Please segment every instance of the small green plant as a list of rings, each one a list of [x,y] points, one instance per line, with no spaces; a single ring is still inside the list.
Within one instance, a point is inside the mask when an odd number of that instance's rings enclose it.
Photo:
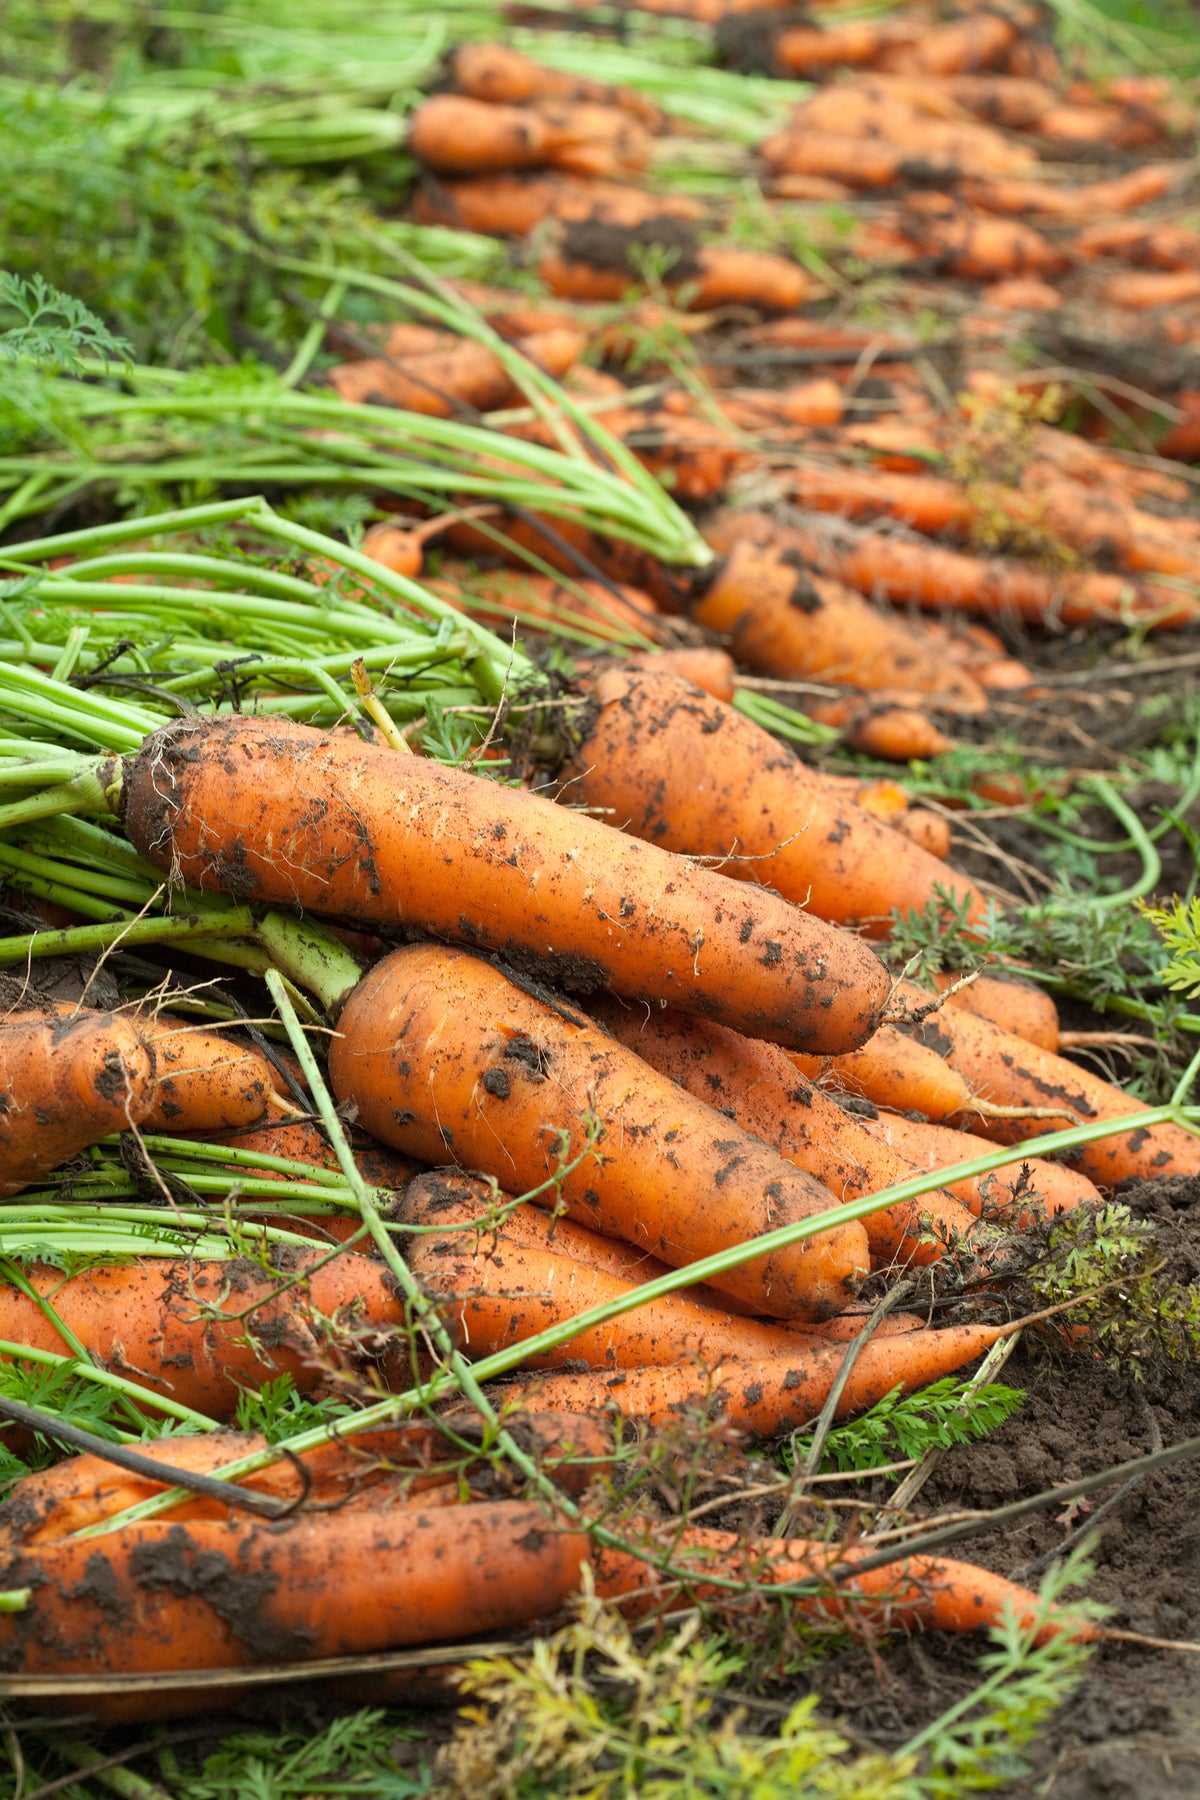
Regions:
[[[1003,1424],[1023,1404],[1024,1392],[999,1384],[990,1384],[970,1393],[968,1382],[947,1376],[914,1394],[904,1395],[900,1386],[859,1417],[830,1431],[822,1458],[822,1470],[848,1472],[871,1469],[899,1459],[918,1459],[930,1450],[975,1441]],[[785,1468],[803,1460],[809,1442],[805,1439],[794,1439],[782,1451]]]
[[[87,359],[127,362],[133,353],[127,341],[116,336],[82,301],[51,286],[39,273],[25,279],[8,271],[0,271],[0,317],[15,315],[18,322],[0,330],[0,362],[24,363],[75,373],[81,372]]]
[[[447,1800],[634,1800],[777,1800],[948,1800],[998,1786],[1024,1772],[1020,1752],[1076,1684],[1086,1661],[1087,1647],[1061,1633],[1035,1648],[1036,1627],[1068,1587],[1091,1571],[1079,1554],[1043,1583],[1037,1621],[1024,1628],[1011,1616],[992,1634],[995,1647],[981,1659],[982,1684],[895,1753],[853,1752],[843,1735],[817,1717],[818,1698],[810,1693],[794,1704],[773,1736],[750,1727],[748,1709],[721,1696],[744,1665],[742,1655],[720,1639],[705,1636],[696,1618],[641,1645],[620,1616],[586,1597],[574,1624],[534,1644],[527,1658],[499,1657],[471,1664],[467,1685],[474,1698],[435,1767],[435,1792]]]
[[[1032,1308],[1077,1301],[1065,1316],[1070,1323],[1086,1325],[1091,1347],[1137,1378],[1140,1355],[1147,1351],[1188,1362],[1200,1357],[1200,1285],[1173,1282],[1166,1269],[1151,1223],[1135,1217],[1125,1205],[1112,1200],[1099,1206],[1076,1208],[1043,1225],[1044,1240],[1028,1271]]]
[[[1142,903],[1139,909],[1142,915],[1156,930],[1170,954],[1169,961],[1159,973],[1161,984],[1175,992],[1181,992],[1189,999],[1200,997],[1200,897],[1193,897],[1189,900],[1175,899],[1162,907]]]

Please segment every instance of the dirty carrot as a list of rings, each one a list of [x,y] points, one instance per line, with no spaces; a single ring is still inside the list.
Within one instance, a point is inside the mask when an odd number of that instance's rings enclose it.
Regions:
[[[10,1197],[110,1133],[140,1122],[154,1101],[155,1056],[139,1023],[123,1015],[65,1008],[53,1014],[29,1010],[0,1016],[0,1196]]]
[[[1052,997],[1035,983],[1016,974],[1006,973],[977,973],[969,983],[955,987],[956,977],[950,973],[934,974],[932,982],[939,992],[946,993],[947,1004],[982,1016],[1001,1028],[1051,1053],[1058,1050],[1059,1028],[1058,1009]]]
[[[490,963],[462,951],[433,946],[415,946],[391,952],[364,977],[343,1008],[329,1058],[330,1085],[339,1101],[353,1099],[361,1123],[383,1142],[432,1162],[451,1154],[463,1165],[492,1175],[510,1192],[540,1190],[547,1206],[558,1200],[572,1218],[633,1244],[677,1267],[743,1242],[788,1220],[810,1217],[834,1207],[828,1191],[711,1109],[681,1091],[587,1020],[511,981]],[[768,1316],[820,1319],[841,1310],[868,1259],[865,1232],[833,1223],[828,1230],[789,1251],[742,1265],[714,1283]],[[588,1117],[601,1129],[594,1149],[589,1142]]]
[[[800,1428],[818,1415],[843,1365],[845,1350],[841,1344],[811,1350],[805,1343],[791,1357],[727,1361],[704,1373],[686,1365],[581,1374],[551,1373],[496,1389],[496,1395],[517,1399],[530,1410],[580,1411],[593,1415],[606,1409],[621,1417],[660,1428],[678,1421],[681,1410],[694,1405],[749,1436],[767,1438]],[[908,1393],[960,1369],[1018,1328],[1016,1323],[1003,1326],[969,1325],[904,1332],[867,1344],[858,1354],[840,1398],[836,1416],[845,1419],[873,1405],[898,1388]]]
[[[1143,1104],[1081,1066],[1046,1051],[965,1010],[946,1007],[911,1029],[919,1042],[936,1051],[975,1091],[975,1098],[963,1109],[959,1123],[997,1142],[1017,1142],[1038,1132],[1032,1121],[986,1115],[979,1099],[1009,1107],[1059,1108],[1065,1121],[1116,1120],[1142,1109]],[[1098,1186],[1107,1187],[1133,1175],[1145,1181],[1171,1175],[1200,1173],[1200,1138],[1169,1123],[1081,1146],[1071,1157]],[[929,995],[914,984],[905,981],[898,992],[911,1007],[928,1006]],[[921,1111],[919,1101],[902,1102],[898,1111],[913,1105]]]
[[[406,1258],[459,1345],[473,1358],[488,1355],[567,1321],[591,1308],[635,1293],[641,1284],[575,1259],[550,1243],[533,1241],[532,1232],[510,1232],[507,1221],[480,1235],[453,1229],[454,1221],[443,1209],[437,1221],[450,1229],[427,1232],[411,1241]],[[786,1326],[735,1315],[679,1292],[641,1305],[527,1360],[530,1367],[561,1368],[580,1362],[597,1369],[660,1366],[692,1359],[708,1366],[725,1358],[794,1354],[798,1334]],[[408,1188],[397,1216],[400,1223],[429,1225],[429,1178]],[[467,1217],[477,1217],[487,1206],[487,1189],[481,1182],[473,1204],[467,1203]]]
[[[264,1116],[269,1102],[280,1103],[277,1087],[283,1083],[265,1055],[255,1048],[166,1013],[139,1015],[140,1032],[154,1047],[156,1066],[151,1106],[141,1123],[150,1132],[219,1132],[248,1126]]]
[[[1102,1196],[1087,1176],[1050,1160],[1017,1155],[1010,1164],[983,1177],[971,1177],[949,1184],[949,1190],[975,1215],[1012,1212],[1013,1208],[1039,1205],[1052,1215],[1085,1203],[1099,1203]],[[994,1147],[990,1140],[974,1134],[880,1110],[876,1119],[863,1120],[863,1129],[915,1167],[930,1173],[989,1153]]]
[[[904,689],[936,695],[938,704],[948,710],[979,714],[987,709],[986,695],[977,682],[963,668],[934,659],[919,633],[838,583],[806,569],[796,552],[771,544],[760,546],[743,537],[734,543],[710,584],[697,594],[689,609],[693,620],[726,639],[736,660],[756,672],[778,678],[816,679],[864,689]]]
[[[668,1011],[647,1012],[610,1000],[598,1000],[589,1007],[602,1025],[653,1067],[722,1112],[816,1178],[840,1200],[856,1199],[911,1178],[912,1168],[902,1156],[879,1155],[880,1146],[858,1121],[799,1075],[787,1053],[714,1024]],[[971,1231],[971,1216],[945,1193],[934,1192],[883,1210],[863,1220],[873,1260],[929,1262],[942,1254],[949,1239]]]
[[[212,1417],[231,1415],[241,1390],[288,1372],[303,1393],[325,1378],[328,1363],[345,1359],[343,1343],[349,1346],[349,1367],[364,1356],[355,1346],[354,1327],[366,1323],[377,1350],[386,1332],[404,1328],[404,1310],[388,1286],[385,1266],[365,1256],[343,1251],[326,1262],[325,1253],[288,1248],[276,1274],[242,1260],[159,1259],[90,1267],[72,1275],[36,1266],[27,1271],[30,1284],[99,1363]],[[0,1338],[61,1354],[72,1348],[40,1305],[7,1281],[0,1285]]]
[[[447,350],[408,357],[401,363],[385,358],[371,358],[340,364],[329,371],[329,379],[341,398],[347,402],[387,404],[429,416],[450,417],[465,408],[486,411],[502,406],[518,396],[519,387],[494,351],[484,345],[464,338]],[[562,327],[523,339],[519,348],[532,362],[558,378],[577,360],[587,341],[584,332]]]
[[[607,673],[592,689],[597,710],[568,770],[565,794],[604,808],[631,833],[688,853],[728,858],[721,866],[744,881],[772,888],[824,918],[886,936],[893,907],[922,910],[934,897],[935,886],[953,887],[974,918],[978,905],[966,881],[947,876],[945,865],[852,804],[837,790],[827,790],[794,753],[741,714],[667,674],[652,671]],[[720,1021],[760,1038],[773,1034],[741,1026],[728,1012]]]
[[[846,1049],[870,1036],[888,988],[886,973],[869,948],[764,892],[756,892],[538,796],[502,787],[467,772],[278,719],[224,718],[182,721],[152,735],[125,770],[120,804],[128,836],[150,860],[201,886],[232,889],[238,897],[295,905],[351,923],[417,926],[500,954],[534,956],[546,977],[611,983],[618,991],[704,1009],[754,1034],[817,1049]]]

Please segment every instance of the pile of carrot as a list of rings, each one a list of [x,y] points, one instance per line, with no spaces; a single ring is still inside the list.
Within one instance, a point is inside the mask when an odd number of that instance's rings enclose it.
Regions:
[[[269,716],[187,713],[103,765],[96,804],[165,883],[332,928],[310,1001],[323,1024],[326,1077],[355,1158],[414,1282],[406,1296],[353,1202],[299,1217],[286,1204],[342,1165],[297,1063],[250,1030],[136,1001],[114,1007],[23,999],[0,1018],[0,1198],[64,1193],[119,1156],[167,1219],[180,1183],[152,1191],[157,1139],[205,1150],[240,1191],[238,1219],[261,1256],[157,1255],[0,1275],[2,1354],[76,1358],[217,1428],[149,1447],[163,1480],[83,1456],[27,1478],[0,1511],[1,1588],[32,1588],[26,1609],[0,1616],[5,1665],[72,1676],[302,1663],[527,1627],[554,1616],[588,1580],[631,1613],[705,1594],[705,1568],[764,1584],[820,1579],[805,1613],[971,1629],[1034,1597],[972,1566],[912,1557],[855,1577],[856,1548],[683,1529],[664,1570],[596,1533],[587,1484],[609,1472],[620,1426],[652,1434],[698,1408],[736,1439],[770,1439],[965,1369],[1021,1326],[893,1313],[867,1327],[866,1281],[951,1261],[965,1286],[984,1285],[1009,1235],[1141,1179],[1200,1174],[1200,1139],[1170,1123],[1130,1132],[1136,1101],[1065,1054],[1051,998],[1006,966],[965,983],[893,981],[880,955],[896,914],[954,906],[967,932],[984,930],[988,896],[955,865],[950,819],[889,780],[830,775],[751,716],[773,688],[844,744],[883,762],[937,758],[993,714],[1037,694],[1036,631],[1200,622],[1200,539],[1184,474],[1128,454],[1119,433],[1155,431],[1164,454],[1200,460],[1200,390],[1163,379],[1100,408],[1082,394],[1076,432],[1051,425],[1050,377],[1015,375],[1006,360],[1018,336],[1082,314],[1190,353],[1200,338],[1200,235],[1177,215],[1189,118],[1164,80],[1076,80],[1018,2],[931,21],[925,10],[755,20],[768,71],[813,85],[753,158],[766,218],[835,200],[854,221],[827,259],[729,247],[719,206],[655,183],[681,126],[637,91],[559,72],[501,44],[463,44],[411,118],[415,219],[502,237],[535,261],[543,292],[451,283],[482,323],[473,338],[418,317],[329,325],[324,381],[345,401],[473,422],[553,448],[581,431],[533,400],[528,366],[557,380],[695,516],[714,559],[683,571],[598,530],[467,502],[431,518],[391,500],[361,547],[469,618],[573,651],[535,750],[516,740],[511,784],[370,737]],[[287,1376],[300,1394],[379,1401],[435,1374],[450,1345],[465,1364],[508,1359],[485,1393],[578,1512],[556,1517],[548,1490],[504,1489],[457,1396],[437,1415],[356,1434],[248,1475],[241,1503],[198,1489],[156,1517],[117,1515],[264,1447],[228,1429],[244,1391]],[[838,258],[891,272],[910,326],[848,323]],[[960,384],[931,379],[917,319],[932,292],[955,318]],[[656,0],[648,9],[719,25],[726,55],[738,55],[740,0]],[[1021,1149],[1044,1132],[1104,1121],[1112,1133],[1052,1161]],[[1000,1167],[871,1207],[875,1195],[999,1150]]]

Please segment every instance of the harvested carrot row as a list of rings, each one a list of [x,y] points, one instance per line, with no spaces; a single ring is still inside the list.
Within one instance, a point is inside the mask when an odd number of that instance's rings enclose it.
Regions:
[[[1012,1212],[1012,1208],[1039,1205],[1052,1215],[1082,1204],[1099,1204],[1101,1194],[1086,1176],[1047,1159],[1014,1157],[1013,1162],[983,1177],[968,1177],[947,1187],[975,1216]],[[931,1173],[994,1151],[991,1141],[978,1135],[881,1111],[877,1118],[864,1121],[863,1128],[917,1168]]]
[[[120,803],[127,833],[148,859],[203,887],[230,885],[239,897],[304,907],[351,923],[413,925],[502,954],[535,956],[544,973],[707,1010],[754,1033],[816,1048],[848,1048],[870,1036],[887,990],[887,974],[869,949],[781,901],[746,889],[538,796],[497,786],[463,771],[282,720],[223,717],[182,721],[150,736],[125,772]]]
[[[564,1163],[557,1193],[569,1216],[681,1266],[748,1240],[786,1221],[812,1217],[835,1206],[829,1191],[661,1076],[588,1021],[526,991],[480,958],[434,945],[396,950],[370,970],[343,1008],[329,1060],[330,1084],[339,1100],[354,1099],[360,1121],[386,1144],[437,1162],[450,1150],[462,1165],[484,1171],[517,1192],[542,1189]],[[751,1261],[713,1283],[768,1316],[820,1319],[840,1311],[869,1259],[861,1226],[836,1224],[788,1252]],[[597,1118],[603,1132],[595,1151],[588,1148],[587,1117]]]
[[[857,1199],[911,1178],[915,1168],[900,1157],[883,1155],[862,1124],[798,1075],[786,1051],[741,1037],[725,1028],[668,1011],[646,1013],[614,1001],[591,1002],[591,1010],[608,1031],[691,1094],[733,1117],[737,1123],[814,1177],[841,1200]],[[863,1221],[874,1260],[927,1262],[937,1259],[951,1239],[968,1235],[972,1219],[946,1193],[933,1192],[916,1200],[880,1210]]]
[[[829,789],[791,751],[746,718],[665,673],[613,671],[594,687],[596,714],[566,774],[572,795],[606,808],[632,833],[688,853],[729,858],[722,866],[744,881],[759,883],[809,907],[818,917],[863,927],[876,936],[886,935],[893,907],[922,910],[935,896],[934,887],[948,885],[944,865]],[[949,884],[970,907],[975,903],[968,884],[954,878]],[[721,1021],[760,1038],[772,1034],[741,1027],[728,1012]]]
[[[97,1361],[215,1418],[231,1414],[242,1389],[288,1372],[301,1392],[308,1392],[327,1376],[329,1361],[347,1360],[344,1343],[351,1345],[348,1366],[375,1358],[382,1335],[404,1327],[404,1311],[389,1287],[385,1267],[367,1256],[343,1252],[326,1262],[325,1252],[287,1249],[276,1277],[242,1261],[164,1260],[93,1266],[71,1276],[36,1267],[28,1271],[29,1282]],[[60,1354],[72,1348],[37,1302],[7,1283],[0,1285],[0,1338]],[[369,1327],[374,1348],[358,1346],[354,1334],[360,1324]],[[288,1280],[300,1283],[280,1293]]]
[[[1082,1067],[1048,1052],[963,1009],[945,1008],[912,1029],[919,1043],[933,1049],[976,1090],[976,1098],[961,1111],[963,1124],[998,1142],[1014,1142],[1038,1134],[1033,1122],[986,1115],[978,1099],[1013,1107],[1061,1108],[1064,1123],[1100,1119],[1115,1121],[1144,1109],[1142,1103]],[[1176,1126],[1166,1124],[1128,1134],[1119,1134],[1079,1148],[1071,1158],[1102,1188],[1126,1178],[1159,1179],[1166,1175],[1200,1173],[1200,1139]],[[903,982],[900,991],[909,1006],[926,1006],[930,997],[913,983]],[[902,1101],[898,1111],[913,1106],[922,1111],[919,1100]]]
[[[0,1018],[0,1196],[11,1197],[101,1138],[142,1121],[154,1102],[155,1055],[139,1023],[125,1016],[65,1007],[61,1012],[23,1011]]]
[[[678,1420],[681,1410],[695,1405],[749,1436],[767,1438],[802,1427],[818,1415],[844,1362],[844,1347],[835,1345],[815,1350],[803,1346],[789,1358],[727,1361],[704,1373],[686,1365],[581,1374],[554,1373],[508,1385],[496,1392],[533,1411],[581,1411],[592,1415],[606,1409],[623,1418],[662,1428]],[[974,1325],[912,1331],[868,1343],[856,1358],[837,1406],[837,1418],[847,1418],[873,1405],[899,1387],[906,1393],[959,1370],[1019,1327],[1014,1324],[1003,1326]]]
[[[399,1421],[330,1441],[290,1459],[267,1464],[238,1478],[238,1485],[251,1494],[343,1510],[402,1504],[446,1480],[448,1463],[460,1464],[469,1456],[470,1428],[458,1423],[453,1440],[433,1422],[418,1418]],[[83,1454],[22,1478],[17,1505],[11,1495],[0,1509],[0,1550],[7,1553],[55,1543],[168,1490],[172,1482],[120,1468],[97,1455]],[[544,1414],[512,1422],[542,1466],[566,1489],[579,1489],[607,1459],[612,1445],[604,1428],[592,1420]],[[266,1448],[266,1440],[256,1434],[225,1430],[148,1442],[138,1449],[144,1457],[187,1472],[218,1475],[224,1465]],[[170,1518],[176,1522],[229,1517],[230,1507],[214,1496],[193,1492],[173,1505]],[[494,1483],[500,1471],[489,1461],[486,1474]]]

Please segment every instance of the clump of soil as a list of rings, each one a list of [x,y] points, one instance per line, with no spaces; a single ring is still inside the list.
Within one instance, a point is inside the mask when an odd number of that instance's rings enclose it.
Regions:
[[[1200,1367],[1146,1359],[1115,1370],[1081,1352],[1051,1352],[1037,1343],[1017,1349],[1000,1379],[1027,1392],[1026,1403],[1004,1426],[977,1444],[954,1449],[936,1470],[917,1503],[925,1514],[996,1507],[1103,1470],[1195,1434],[1200,1416]],[[1200,1656],[1118,1644],[1094,1651],[1082,1685],[1054,1719],[1033,1753],[1034,1774],[1005,1791],[1028,1800],[1193,1800],[1200,1791]],[[1112,1625],[1151,1636],[1200,1642],[1200,1464],[1197,1458],[1148,1474],[1099,1518],[1100,1543],[1089,1594],[1113,1608]],[[877,1664],[856,1647],[810,1673],[827,1712],[878,1744],[895,1747],[977,1684],[979,1643],[929,1634],[897,1642]],[[1007,1531],[982,1535],[948,1551],[1036,1586],[1039,1564],[1116,1492],[1112,1488],[1073,1504],[1038,1512]],[[1174,1280],[1193,1280],[1200,1260],[1200,1179],[1179,1179],[1132,1188],[1120,1197],[1137,1214],[1154,1220]]]

